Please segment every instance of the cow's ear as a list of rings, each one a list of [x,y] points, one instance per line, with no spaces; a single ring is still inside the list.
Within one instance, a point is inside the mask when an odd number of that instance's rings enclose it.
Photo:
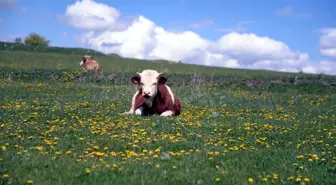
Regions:
[[[168,78],[164,77],[161,73],[158,77],[158,84],[162,85],[166,83],[167,79]]]
[[[131,81],[135,84],[140,84],[140,78],[137,74],[135,77],[134,75],[131,79]]]

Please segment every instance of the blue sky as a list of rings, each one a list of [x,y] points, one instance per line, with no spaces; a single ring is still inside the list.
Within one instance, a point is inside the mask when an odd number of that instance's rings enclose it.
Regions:
[[[118,10],[122,17],[141,15],[152,21],[157,25],[169,30],[176,31],[182,31],[189,30],[198,34],[203,38],[208,40],[215,41],[231,31],[237,31],[240,33],[253,33],[260,37],[266,36],[274,40],[285,43],[293,52],[298,51],[308,53],[311,60],[323,60],[329,58],[320,54],[319,43],[322,28],[331,28],[336,27],[336,12],[334,7],[336,7],[336,1],[330,0],[322,0],[318,1],[306,0],[286,0],[278,1],[260,0],[256,1],[240,0],[233,1],[225,0],[213,0],[209,1],[201,0],[162,0],[158,1],[150,0],[115,0],[111,1],[105,0],[98,0],[95,2],[105,4]],[[36,32],[44,36],[51,41],[52,45],[72,47],[73,46],[83,46],[74,37],[87,30],[80,30],[64,22],[60,17],[65,14],[67,6],[77,2],[73,0],[54,1],[38,0],[0,0],[0,27],[1,31],[0,36],[0,40],[9,40],[16,36],[25,36],[31,32]],[[6,1],[8,6],[4,5]]]

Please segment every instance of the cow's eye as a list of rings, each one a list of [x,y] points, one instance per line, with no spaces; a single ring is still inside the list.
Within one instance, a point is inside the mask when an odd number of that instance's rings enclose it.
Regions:
[[[157,83],[153,83],[153,85],[157,85]]]
[[[142,86],[145,84],[141,83],[139,84]]]

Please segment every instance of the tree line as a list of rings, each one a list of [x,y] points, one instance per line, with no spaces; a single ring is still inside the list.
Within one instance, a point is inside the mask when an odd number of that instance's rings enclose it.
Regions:
[[[50,40],[48,40],[43,36],[40,35],[36,33],[30,33],[29,35],[24,38],[24,40],[23,41],[21,37],[19,37],[15,38],[14,42],[19,44],[23,44],[31,46],[43,46],[48,47],[50,43]]]

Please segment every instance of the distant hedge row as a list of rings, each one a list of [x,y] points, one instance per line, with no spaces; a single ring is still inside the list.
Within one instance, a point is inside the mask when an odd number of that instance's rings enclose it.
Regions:
[[[71,48],[43,46],[31,46],[19,43],[15,43],[7,42],[0,41],[0,51],[21,51],[34,52],[53,53],[67,54],[74,55],[85,55],[85,54],[97,56],[105,56],[105,54],[94,50],[89,49],[77,48]]]

